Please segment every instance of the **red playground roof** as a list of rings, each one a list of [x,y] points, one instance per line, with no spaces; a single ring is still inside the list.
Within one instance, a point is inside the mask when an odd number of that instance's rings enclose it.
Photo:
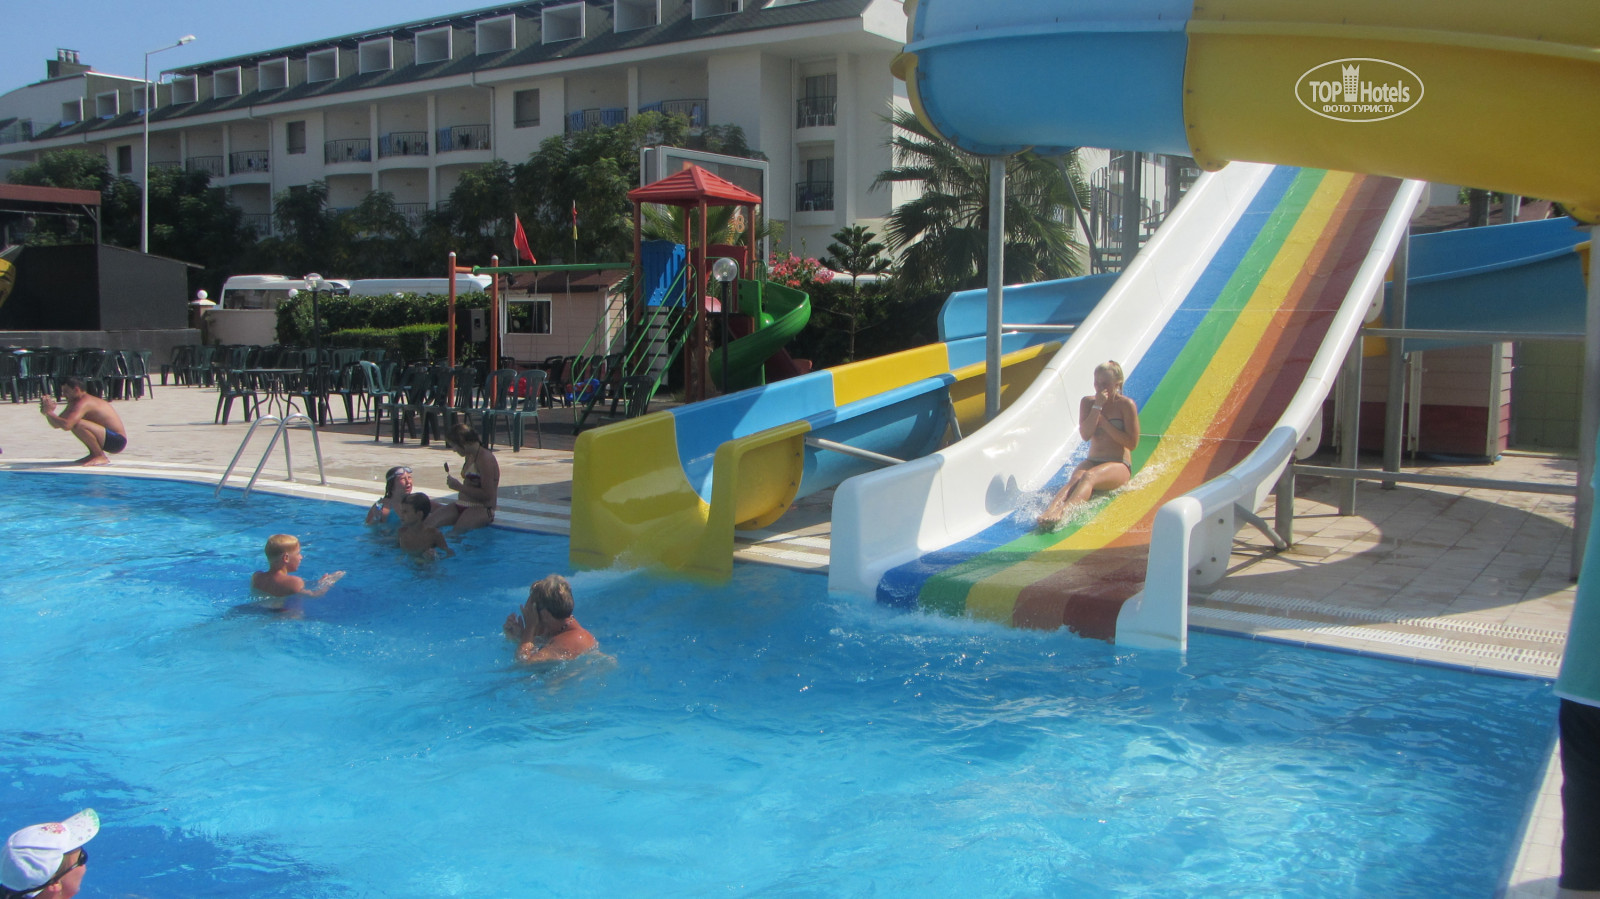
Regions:
[[[631,201],[681,206],[695,206],[702,202],[710,206],[754,205],[760,202],[760,197],[698,166],[692,165],[666,178],[630,191],[628,196]]]

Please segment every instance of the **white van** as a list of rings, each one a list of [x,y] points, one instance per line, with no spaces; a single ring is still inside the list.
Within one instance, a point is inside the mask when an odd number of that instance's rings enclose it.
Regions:
[[[274,274],[259,275],[240,275],[227,278],[217,308],[225,310],[256,310],[275,311],[290,295],[290,291],[304,291],[309,289],[307,281]],[[326,292],[334,294],[348,294],[351,282],[338,279],[326,279],[324,283]]]
[[[352,296],[383,296],[397,294],[443,295],[449,293],[449,281],[445,278],[414,278],[410,279],[360,279],[349,282],[348,294]],[[488,291],[492,278],[487,275],[457,274],[455,291],[457,295]]]

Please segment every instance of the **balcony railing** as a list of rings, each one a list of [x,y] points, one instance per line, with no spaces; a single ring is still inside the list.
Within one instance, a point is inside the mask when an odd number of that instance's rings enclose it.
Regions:
[[[399,213],[404,216],[409,226],[414,230],[421,227],[429,210],[429,204],[424,203],[397,203],[396,208]]]
[[[150,169],[174,169],[181,170],[185,167],[182,162],[174,160],[151,160],[148,164]]]
[[[220,155],[214,156],[193,156],[186,158],[185,167],[187,171],[205,171],[213,177],[222,177],[224,173],[224,158]]]
[[[429,143],[427,133],[422,131],[410,131],[406,132],[393,132],[379,137],[379,158],[400,156],[429,156]]]
[[[251,230],[259,237],[265,237],[270,235],[272,231],[272,215],[268,213],[244,213],[241,217],[243,225]]]
[[[0,129],[0,144],[19,142],[31,140],[33,136],[33,125],[32,120],[18,120]]]
[[[795,206],[796,211],[826,211],[834,209],[833,181],[803,181],[796,183]]]
[[[371,139],[341,139],[325,141],[325,164],[353,162],[370,162],[372,158],[371,153]]]
[[[687,118],[691,127],[705,127],[707,120],[707,100],[703,99],[689,99],[667,100],[642,105],[638,108],[640,113],[651,112],[659,112],[665,115],[680,115]]]
[[[229,170],[231,174],[252,173],[265,173],[269,171],[269,157],[267,151],[244,151],[231,153],[229,159]]]
[[[566,133],[577,133],[595,128],[619,125],[627,121],[627,111],[625,107],[611,107],[607,108],[594,108],[574,111],[567,115]]]
[[[837,98],[833,96],[815,96],[802,98],[797,101],[797,114],[796,127],[801,128],[811,127],[834,126],[836,122],[836,112]]]
[[[439,153],[469,150],[490,150],[490,126],[486,124],[479,125],[459,125],[439,129],[437,135]]]

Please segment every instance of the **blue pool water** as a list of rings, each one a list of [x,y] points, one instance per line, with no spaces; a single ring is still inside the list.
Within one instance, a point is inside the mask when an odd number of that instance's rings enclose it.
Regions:
[[[538,672],[514,667],[499,625],[537,577],[566,569],[566,541],[498,530],[469,536],[459,558],[427,567],[409,563],[360,525],[360,508],[263,496],[218,501],[196,486],[102,478],[1,474],[11,555],[0,581],[0,831],[94,806],[104,819],[83,896],[259,897],[605,895],[1492,896],[1551,743],[1554,706],[1548,683],[1483,676],[1199,634],[1186,657],[914,615],[828,597],[823,577],[743,565],[725,590],[659,583],[637,573],[578,573],[578,615],[610,656]],[[298,622],[240,610],[266,537],[279,530],[302,536],[306,575],[342,567],[351,573]]]

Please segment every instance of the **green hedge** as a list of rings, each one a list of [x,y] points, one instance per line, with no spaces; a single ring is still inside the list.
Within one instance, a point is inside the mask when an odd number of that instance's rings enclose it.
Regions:
[[[447,339],[448,325],[422,324],[385,329],[373,328],[359,328],[336,331],[324,335],[324,341],[329,345],[359,348],[380,348],[386,350],[389,358],[396,360],[416,360],[438,358],[444,355],[442,350]],[[463,360],[469,357],[458,354],[458,358]]]
[[[419,359],[444,356],[448,315],[448,296],[406,294],[397,296],[355,297],[319,294],[317,304],[324,343],[331,345],[381,347],[403,359]],[[312,305],[308,293],[282,303],[277,312],[277,335],[280,343],[305,346],[312,343]],[[457,295],[457,359],[472,359],[481,353],[467,338],[467,309],[488,307],[488,294],[476,292]]]

